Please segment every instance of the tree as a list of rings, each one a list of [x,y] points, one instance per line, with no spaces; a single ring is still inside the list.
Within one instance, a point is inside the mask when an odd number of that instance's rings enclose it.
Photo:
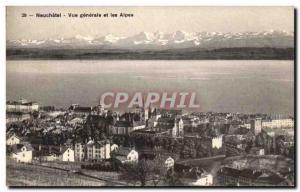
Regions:
[[[176,172],[175,173],[174,169],[169,169],[168,171],[167,169],[166,176],[166,184],[169,186],[182,186],[183,184],[180,179],[180,175]]]
[[[12,147],[8,145],[6,147],[6,155],[9,156],[12,152]]]
[[[121,172],[120,179],[124,180],[135,185],[138,183],[142,186],[146,186],[146,184],[148,184],[156,186],[160,183],[165,183],[166,181],[166,177],[167,170],[165,166],[164,165],[164,160],[166,160],[159,156],[152,160],[141,159],[138,163],[125,163],[121,168]]]
[[[32,113],[33,118],[36,119],[38,118],[39,114],[39,112],[35,111]]]
[[[146,184],[146,178],[149,171],[149,168],[147,162],[144,160],[142,160],[137,163],[132,162],[124,164],[121,169],[121,178],[129,183],[133,183],[134,185],[138,182],[140,182],[141,186],[145,186]]]
[[[247,142],[246,143],[245,152],[248,154],[250,151],[253,145],[253,141],[251,140]]]
[[[277,137],[276,138],[276,144],[277,154],[284,155],[285,152],[285,148],[284,143],[286,140],[285,136],[281,135]]]

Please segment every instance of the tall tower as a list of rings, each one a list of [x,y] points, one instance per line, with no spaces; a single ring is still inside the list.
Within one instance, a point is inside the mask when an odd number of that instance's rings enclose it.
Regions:
[[[149,118],[149,109],[148,108],[144,108],[144,119],[146,122]]]
[[[257,119],[252,119],[250,123],[251,127],[251,131],[256,135],[259,135],[257,134],[261,133],[262,125],[262,119],[260,118],[255,118]]]

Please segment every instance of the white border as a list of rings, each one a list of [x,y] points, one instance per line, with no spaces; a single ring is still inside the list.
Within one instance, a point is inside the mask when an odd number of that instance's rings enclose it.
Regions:
[[[0,24],[1,22],[0,37],[1,54],[0,77],[1,78],[0,85],[0,102],[1,100],[0,115],[1,122],[0,141],[1,146],[0,149],[1,154],[0,157],[0,161],[2,173],[0,175],[0,187],[1,191],[14,191],[17,189],[8,189],[6,186],[6,180],[5,149],[5,117],[6,85],[5,81],[6,77],[5,56],[5,51],[6,47],[5,40],[5,6],[13,6],[11,5],[20,6],[44,6],[48,5],[59,6],[191,6],[195,5],[200,6],[292,6],[299,8],[300,0],[251,0],[247,1],[229,0],[225,1],[219,0],[203,0],[199,1],[191,0],[132,0],[128,1],[122,0],[104,0],[100,1],[90,0],[2,0],[0,3]],[[251,191],[255,189],[232,189],[238,191]],[[203,189],[210,191],[222,191],[225,189]],[[299,162],[297,162],[297,178],[299,178]],[[88,189],[89,191],[109,190],[107,189]],[[297,149],[297,159],[299,159],[299,144]],[[38,189],[24,189],[24,191],[35,191]],[[136,190],[138,189],[122,189],[126,191]],[[53,191],[53,189],[45,189],[42,191]],[[280,191],[288,191],[291,189],[280,189]],[[59,189],[59,191],[68,191],[71,189],[64,189],[66,190]],[[153,189],[156,190],[171,190],[169,189]],[[298,112],[297,118],[299,121],[300,117]],[[79,188],[71,190],[84,190]],[[299,18],[296,25],[299,26]],[[299,94],[297,99],[299,105]],[[300,141],[298,137],[297,137],[298,144]],[[111,190],[120,190],[118,189],[108,189]],[[270,189],[267,191],[273,190],[277,190],[275,189]],[[298,68],[297,75],[299,71],[299,66]],[[299,185],[298,180],[296,185]],[[299,85],[298,81],[296,85]],[[183,190],[187,189],[178,189]],[[297,57],[298,59],[298,52]]]

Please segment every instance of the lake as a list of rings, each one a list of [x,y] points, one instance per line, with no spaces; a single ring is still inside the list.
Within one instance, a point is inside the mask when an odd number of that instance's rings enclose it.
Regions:
[[[283,61],[279,60],[191,60],[187,61],[183,60],[143,60],[109,60],[105,61],[101,60],[94,61],[88,60],[16,60],[7,61],[6,94],[8,100],[16,100],[21,97],[39,102],[42,105],[54,105],[57,107],[67,107],[74,102],[84,106],[96,105],[101,94],[108,91],[142,92],[153,91],[184,92],[182,91],[196,92],[197,96],[197,101],[200,105],[199,111],[229,112],[252,113],[285,114],[294,114],[294,61],[288,60]]]

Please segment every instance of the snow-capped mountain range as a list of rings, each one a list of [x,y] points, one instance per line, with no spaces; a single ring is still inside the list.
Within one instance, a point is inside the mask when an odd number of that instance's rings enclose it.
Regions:
[[[7,40],[7,48],[69,48],[73,49],[80,48],[106,48],[111,49],[115,48],[126,49],[161,49],[184,48],[195,48],[212,49],[221,48],[244,47],[274,47],[279,48],[294,47],[294,35],[290,32],[269,30],[271,31],[255,32],[233,33],[209,32],[196,32],[190,33],[181,31],[177,31],[173,33],[153,32],[155,33],[146,32],[142,32],[132,36],[122,37],[111,34],[101,37],[94,37],[78,35],[72,38],[47,39],[41,40],[30,40],[26,39],[18,40]]]

